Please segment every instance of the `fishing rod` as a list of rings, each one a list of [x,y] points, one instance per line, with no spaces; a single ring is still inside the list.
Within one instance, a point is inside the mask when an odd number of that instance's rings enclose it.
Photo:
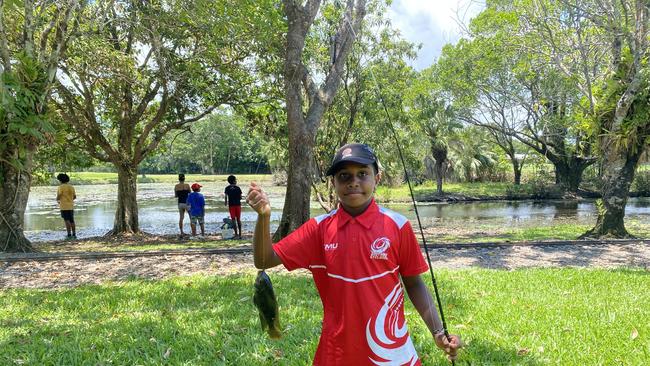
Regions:
[[[392,119],[385,102],[381,88],[375,77],[373,70],[369,68],[369,72],[373,81],[376,92],[386,116],[388,124],[395,142],[399,157],[403,167],[406,180],[412,200],[422,241],[429,267],[429,271],[431,278],[443,328],[444,334],[448,341],[451,342],[451,338],[448,331],[436,278],[433,271],[430,257],[428,244],[427,244],[412,187],[399,140]],[[356,40],[357,36],[346,14],[345,20],[353,36]],[[452,365],[455,365],[455,361],[451,360]],[[428,295],[426,301],[430,301]],[[428,308],[431,309],[430,303]]]

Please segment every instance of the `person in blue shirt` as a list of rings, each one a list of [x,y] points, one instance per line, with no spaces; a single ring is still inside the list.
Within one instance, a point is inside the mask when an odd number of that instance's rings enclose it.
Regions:
[[[202,185],[194,182],[191,186],[192,192],[188,196],[186,201],[188,208],[190,216],[190,220],[192,235],[194,237],[196,237],[196,225],[199,224],[201,231],[201,236],[202,238],[205,234],[204,218],[205,214],[205,200],[203,194],[200,193]]]

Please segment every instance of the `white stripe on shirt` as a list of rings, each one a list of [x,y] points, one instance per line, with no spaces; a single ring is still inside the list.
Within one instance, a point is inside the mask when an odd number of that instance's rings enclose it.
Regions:
[[[399,269],[399,265],[392,270],[387,271],[376,275],[355,279],[342,276],[334,274],[328,273],[326,274],[330,277],[353,283],[358,283],[376,279],[395,272]],[[309,268],[327,269],[326,265],[309,265]]]

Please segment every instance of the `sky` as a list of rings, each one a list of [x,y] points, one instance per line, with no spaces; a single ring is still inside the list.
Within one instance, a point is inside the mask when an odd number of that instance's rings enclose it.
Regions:
[[[484,1],[480,0],[394,0],[388,14],[394,26],[401,31],[403,38],[415,44],[423,44],[419,51],[417,59],[410,62],[411,66],[418,70],[426,68],[433,64],[439,55],[444,44],[449,43],[454,43],[462,36],[462,27],[459,22],[465,25],[484,8]]]

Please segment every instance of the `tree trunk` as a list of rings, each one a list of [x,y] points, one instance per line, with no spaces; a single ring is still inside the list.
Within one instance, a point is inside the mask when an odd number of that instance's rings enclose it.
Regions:
[[[434,166],[434,173],[436,177],[437,195],[443,195],[443,190],[442,188],[444,176],[446,173],[446,165],[448,153],[448,149],[446,145],[435,143],[433,143],[431,148],[433,160],[435,161]]]
[[[127,164],[116,164],[118,172],[118,187],[117,208],[115,217],[113,230],[108,234],[113,235],[140,233],[138,215],[138,208],[136,195],[137,191],[137,168]]]
[[[639,158],[643,151],[643,144],[639,144],[642,146],[631,147],[630,149],[636,152],[626,154],[627,151],[605,151],[603,158],[602,166],[603,178],[602,199],[598,201],[598,216],[596,226],[581,236],[581,238],[602,238],[606,237],[623,238],[632,237],[627,231],[624,224],[625,209],[630,189],[638,163]],[[643,141],[646,139],[639,139]]]
[[[573,193],[577,193],[580,184],[582,180],[583,172],[589,165],[593,164],[593,160],[588,160],[578,157],[570,157],[565,160],[558,160],[552,161],[555,169],[555,180],[556,184],[562,187],[566,192]]]
[[[310,206],[312,171],[312,160],[304,157],[313,157],[313,139],[301,135],[297,133],[291,133],[289,137],[290,141],[287,189],[282,218],[272,240],[277,241],[284,237],[296,229],[310,218]]]
[[[434,171],[436,178],[436,182],[437,194],[442,196],[443,192],[443,177],[445,173],[444,170],[444,161],[442,160],[437,160],[436,158],[434,166]]]
[[[25,158],[23,161],[24,165],[22,170],[18,170],[14,167],[0,160],[0,194],[0,251],[7,252],[30,252],[34,250],[29,240],[24,237],[24,215],[31,184],[31,168],[33,155],[33,151],[27,151]],[[15,154],[13,151],[7,154]]]
[[[518,160],[517,161],[516,157],[511,157],[511,163],[513,168],[514,178],[514,185],[520,185],[521,183],[522,167]]]

